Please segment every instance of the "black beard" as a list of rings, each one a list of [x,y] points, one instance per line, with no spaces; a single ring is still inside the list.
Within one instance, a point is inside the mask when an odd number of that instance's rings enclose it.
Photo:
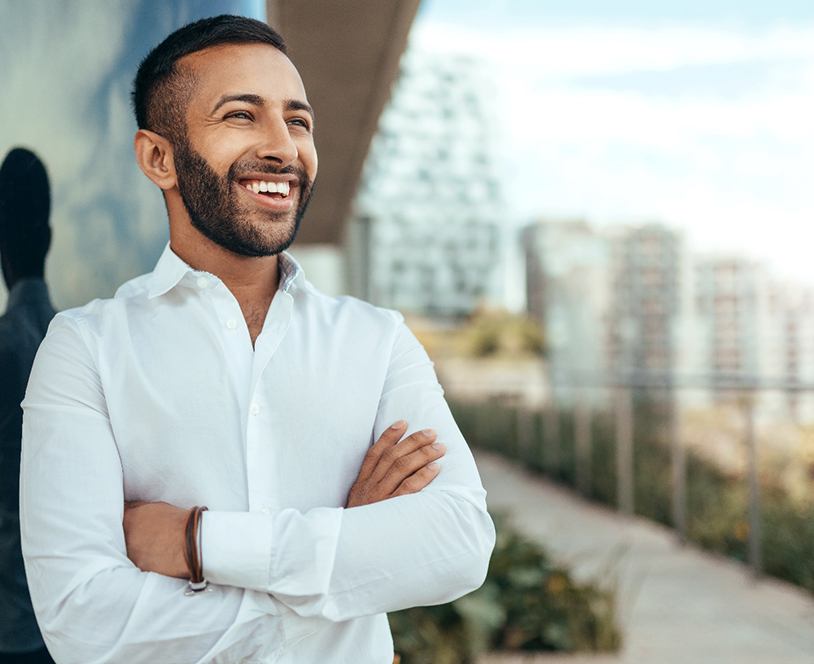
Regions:
[[[288,248],[295,239],[313,190],[313,184],[303,169],[290,166],[283,168],[273,168],[270,163],[245,160],[234,163],[225,177],[219,176],[210,166],[204,157],[193,149],[184,135],[174,143],[174,155],[178,189],[193,226],[207,238],[225,249],[241,256],[256,257],[277,255]],[[296,210],[284,213],[268,213],[261,223],[273,232],[264,233],[249,220],[253,212],[244,208],[237,199],[232,185],[237,183],[237,174],[241,172],[280,174],[292,174],[298,178],[299,201]],[[284,222],[287,216],[293,216],[293,224]]]

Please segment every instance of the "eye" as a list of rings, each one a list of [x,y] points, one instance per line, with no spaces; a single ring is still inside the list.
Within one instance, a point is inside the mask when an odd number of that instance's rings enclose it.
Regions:
[[[305,118],[295,117],[288,120],[288,124],[304,128],[306,130],[311,130],[310,123]]]
[[[254,119],[251,113],[244,110],[231,112],[225,115],[225,119],[235,119],[240,120],[251,121]]]

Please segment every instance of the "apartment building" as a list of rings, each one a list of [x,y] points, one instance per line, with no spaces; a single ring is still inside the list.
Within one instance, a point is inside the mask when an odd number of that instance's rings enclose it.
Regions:
[[[494,146],[492,108],[483,63],[466,56],[433,56],[410,48],[402,59],[401,72],[391,99],[382,116],[367,159],[348,231],[348,274],[352,292],[376,304],[408,312],[444,318],[458,318],[470,314],[484,301],[501,302],[505,249],[509,234],[501,229],[505,212],[492,152]]]

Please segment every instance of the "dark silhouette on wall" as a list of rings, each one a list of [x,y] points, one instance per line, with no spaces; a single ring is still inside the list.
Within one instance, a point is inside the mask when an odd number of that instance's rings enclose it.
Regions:
[[[0,168],[0,260],[3,277],[9,292],[6,313],[0,317],[0,663],[31,664],[52,663],[37,626],[28,591],[20,546],[19,521],[19,478],[22,424],[22,401],[35,355],[54,313],[44,278],[45,259],[51,243],[49,181],[44,165],[34,153],[23,148],[15,148],[8,153]]]

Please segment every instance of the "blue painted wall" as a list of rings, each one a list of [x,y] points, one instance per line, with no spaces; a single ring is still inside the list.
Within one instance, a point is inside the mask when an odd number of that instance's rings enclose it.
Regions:
[[[265,19],[264,0],[133,0],[68,2],[64,0],[0,0],[0,159],[16,144],[35,150],[46,163],[52,182],[54,239],[46,273],[56,307],[65,308],[112,295],[120,282],[151,269],[168,237],[166,217],[160,192],[140,172],[133,159],[132,140],[136,127],[128,98],[137,66],[146,53],[174,29],[197,18],[226,13]],[[5,288],[0,284],[0,305],[6,301]]]

